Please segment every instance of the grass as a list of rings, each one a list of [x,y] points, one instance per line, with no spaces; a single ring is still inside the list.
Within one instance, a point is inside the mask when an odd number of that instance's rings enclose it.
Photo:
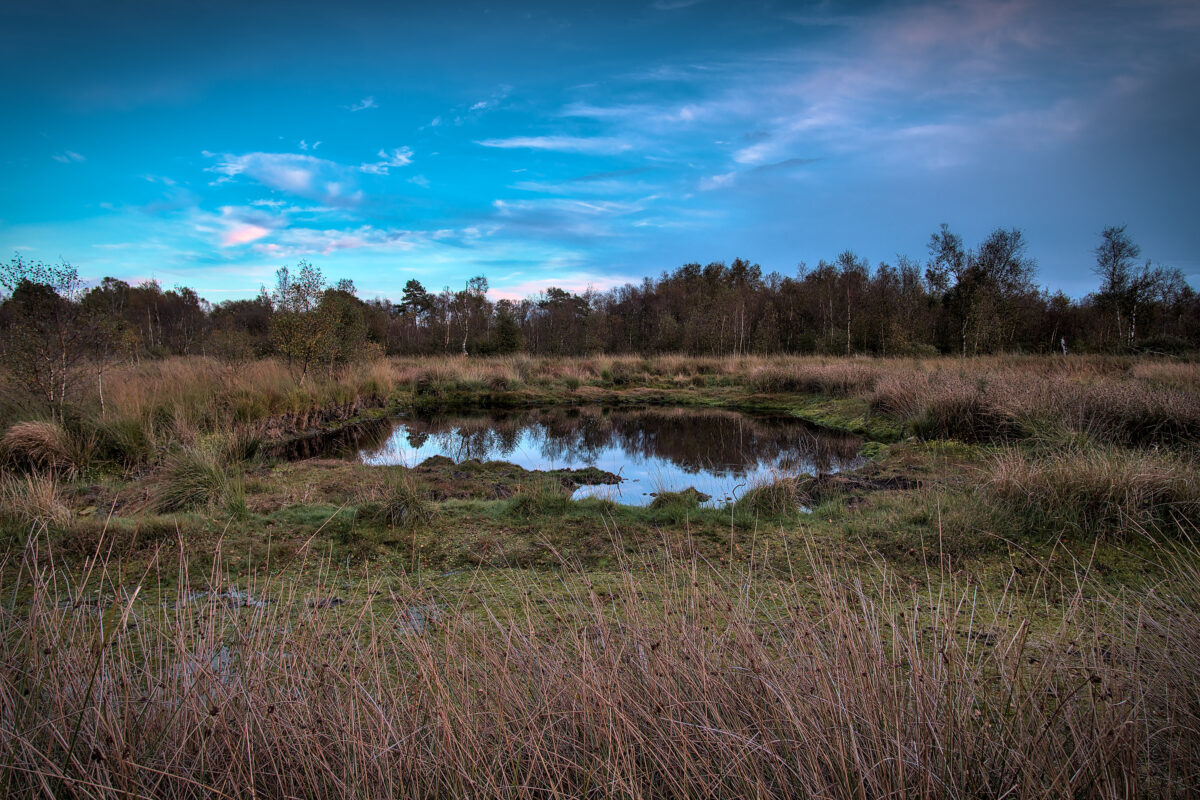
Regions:
[[[423,492],[408,475],[400,475],[393,478],[388,485],[385,496],[380,508],[380,515],[391,526],[408,529],[431,522],[435,513],[434,508]]]
[[[751,485],[737,500],[734,506],[734,510],[743,514],[769,518],[784,518],[793,517],[798,513],[803,499],[797,478],[788,476],[774,476],[768,480],[764,480]]]
[[[57,422],[42,420],[31,420],[17,423],[8,428],[0,439],[0,453],[11,463],[30,468],[51,471],[74,470],[79,459],[78,449],[68,433]]]
[[[153,507],[160,512],[168,512],[220,507],[235,513],[245,513],[245,493],[243,479],[237,466],[231,463],[221,444],[209,444],[184,448],[168,457],[164,463],[160,481],[153,493]]]
[[[1186,530],[1188,521],[1200,520],[1200,465],[1173,454],[1142,450],[1137,452],[1110,448],[1059,451],[1037,459],[1015,450],[1002,453],[990,463],[986,491],[1008,511],[1027,520],[1029,528],[1056,530],[1067,528],[1092,535],[1128,536],[1149,527],[1171,530]]]
[[[560,359],[518,357],[387,359],[298,383],[282,362],[229,365],[200,357],[117,368],[103,415],[82,395],[59,423],[0,383],[0,597],[0,794],[93,797],[350,796],[601,797],[1045,797],[1187,796],[1200,781],[1200,555],[1193,549],[1200,512],[1200,365],[1187,361],[1105,357],[857,358],[618,356]],[[614,407],[588,425],[621,429],[625,406],[662,405],[663,433],[647,445],[669,455],[670,439],[695,435],[688,420],[740,408],[797,416],[843,432],[836,447],[868,459],[858,470],[764,480],[721,507],[688,492],[659,492],[649,508],[570,498],[571,485],[606,481],[606,475],[573,471],[531,472],[509,463],[436,459],[405,469],[330,459],[279,461],[279,441],[395,409],[548,406],[547,424],[589,403]],[[504,419],[466,422],[430,422],[430,436],[452,423],[476,437],[513,435]],[[739,435],[768,441],[752,423]]]
[[[0,475],[0,515],[13,521],[23,528],[55,527],[64,528],[70,525],[73,515],[64,499],[58,478],[53,473],[43,474],[35,473],[24,475]]]
[[[714,573],[697,561],[664,559],[623,563],[604,581],[563,564],[560,588],[478,572],[453,596],[437,596],[407,575],[365,576],[357,598],[346,594],[348,575],[318,562],[315,583],[281,573],[234,590],[220,569],[176,579],[187,595],[168,599],[114,565],[98,563],[95,593],[48,581],[31,561],[3,591],[28,600],[0,611],[0,639],[10,657],[0,660],[0,704],[9,723],[0,778],[7,795],[207,797],[235,796],[578,797],[1064,797],[1186,796],[1200,776],[1200,610],[1194,601],[1198,575],[1183,566],[1151,595],[1085,592],[1086,576],[1066,604],[1037,606],[1006,592],[991,595],[946,573],[914,593],[882,566],[865,575],[820,561],[788,580],[766,581],[744,573]]]
[[[516,491],[506,504],[506,513],[515,518],[552,517],[561,516],[571,508],[572,502],[569,491],[562,486],[561,482],[552,478],[535,478],[518,486]]]
[[[322,373],[301,384],[285,363],[270,359],[232,365],[204,357],[172,358],[111,368],[103,414],[87,383],[72,401],[73,417],[56,433],[44,421],[49,413],[0,378],[0,428],[13,437],[10,459],[81,467],[94,460],[127,469],[150,463],[206,434],[241,431],[248,437],[272,441],[334,426],[383,408],[425,408],[597,403],[695,405],[760,408],[791,413],[820,424],[884,440],[897,439],[902,431],[926,438],[953,438],[976,441],[1009,441],[1047,430],[1070,431],[1115,444],[1183,444],[1200,442],[1200,364],[1189,361],[1104,356],[1036,357],[841,359],[786,356],[703,357],[665,356],[599,356],[560,360],[519,355],[496,358],[429,357],[383,359],[351,365],[332,375]]]

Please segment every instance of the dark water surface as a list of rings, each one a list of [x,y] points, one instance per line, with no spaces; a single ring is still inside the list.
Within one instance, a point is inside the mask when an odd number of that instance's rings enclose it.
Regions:
[[[793,418],[685,408],[625,409],[586,407],[400,418],[342,434],[341,441],[310,442],[303,456],[335,454],[356,458],[368,464],[415,466],[431,456],[445,456],[455,460],[508,461],[531,471],[592,466],[620,475],[621,484],[578,487],[574,497],[600,496],[631,505],[647,505],[656,491],[695,488],[719,504],[741,495],[751,484],[783,475],[838,471],[858,467],[861,438],[822,431]]]

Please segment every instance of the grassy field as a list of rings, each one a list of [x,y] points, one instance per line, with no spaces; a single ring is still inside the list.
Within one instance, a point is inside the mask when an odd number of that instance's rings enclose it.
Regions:
[[[0,566],[0,792],[10,796],[138,797],[313,796],[632,797],[1188,797],[1200,783],[1200,477],[1200,362],[1127,358],[1016,356],[960,360],[753,358],[423,359],[378,361],[299,384],[283,363],[180,359],[131,365],[106,376],[106,403],[84,395],[59,419],[1,385]],[[782,475],[723,506],[701,505],[685,493],[664,494],[649,508],[569,498],[561,476],[493,463],[380,468],[336,459],[280,460],[272,447],[319,432],[351,431],[398,411],[588,405],[770,410],[863,438],[864,467],[838,476]]]

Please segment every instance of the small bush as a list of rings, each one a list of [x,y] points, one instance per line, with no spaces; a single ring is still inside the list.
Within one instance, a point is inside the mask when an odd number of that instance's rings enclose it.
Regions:
[[[603,373],[604,378],[610,382],[613,386],[627,386],[633,383],[634,379],[637,374],[637,368],[631,364],[621,361],[614,361],[609,369]]]

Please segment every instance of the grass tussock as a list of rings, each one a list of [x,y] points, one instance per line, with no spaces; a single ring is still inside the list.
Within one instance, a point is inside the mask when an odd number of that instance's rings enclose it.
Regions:
[[[1174,455],[1151,451],[1121,450],[1110,448],[1090,448],[1036,458],[1013,450],[993,460],[984,490],[1007,510],[1018,514],[1035,528],[1061,529],[1064,525],[1088,533],[1129,535],[1147,529],[1179,530],[1200,517],[1200,471],[1197,464]]]
[[[167,797],[641,797],[912,798],[1188,796],[1200,777],[1200,611],[1195,602],[1196,572],[1186,570],[1148,597],[1080,594],[1063,608],[1032,608],[1007,593],[994,597],[944,576],[941,585],[915,595],[885,572],[854,582],[833,566],[815,567],[805,582],[774,584],[763,593],[735,576],[727,583],[691,561],[661,561],[622,572],[601,603],[587,575],[563,568],[572,599],[554,604],[533,585],[495,586],[524,601],[471,611],[459,600],[431,600],[416,584],[393,578],[373,606],[336,606],[321,587],[302,593],[284,575],[233,591],[218,578],[180,602],[142,602],[137,586],[109,581],[100,595],[73,594],[35,568],[19,572],[21,604],[0,607],[0,703],[7,725],[0,776],[10,796]]]
[[[164,462],[160,480],[152,495],[154,509],[160,512],[168,512],[222,508],[233,513],[245,510],[244,486],[240,468],[230,462],[222,446],[212,443],[204,445],[184,448],[168,456]]]
[[[561,516],[572,507],[571,493],[557,480],[547,478],[535,479],[520,485],[506,504],[506,513],[510,516],[526,519],[543,516]]]
[[[798,480],[794,477],[780,476],[769,480],[765,480],[750,486],[734,505],[735,511],[764,518],[777,518],[793,516],[798,512],[804,499]]]
[[[378,515],[389,525],[404,529],[411,529],[429,524],[433,520],[435,513],[434,506],[411,478],[406,474],[395,476],[388,482]]]
[[[57,471],[75,469],[78,453],[70,435],[57,421],[21,421],[9,427],[0,440],[0,451],[9,462],[25,467]]]
[[[71,524],[73,515],[64,498],[58,478],[52,473],[33,473],[24,475],[0,474],[0,515],[22,526],[65,528]]]

